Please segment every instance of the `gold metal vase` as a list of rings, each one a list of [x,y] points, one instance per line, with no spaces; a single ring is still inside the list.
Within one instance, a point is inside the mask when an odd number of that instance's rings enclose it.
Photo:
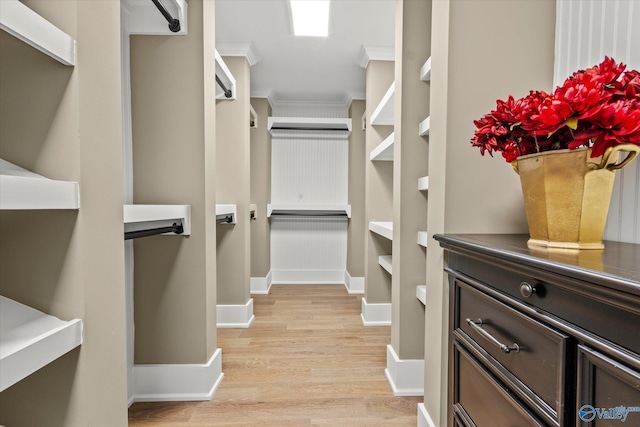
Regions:
[[[514,168],[520,176],[530,237],[527,245],[551,248],[586,249],[604,249],[602,238],[606,223],[616,170],[625,166],[640,152],[640,147],[632,144],[622,144],[608,149],[603,156],[591,159],[591,148],[550,151],[517,157]],[[628,153],[621,161],[620,153]]]

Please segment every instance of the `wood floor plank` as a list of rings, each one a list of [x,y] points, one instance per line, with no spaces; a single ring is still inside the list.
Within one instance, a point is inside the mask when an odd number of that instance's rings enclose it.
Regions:
[[[273,285],[270,295],[253,295],[255,320],[248,329],[218,329],[218,347],[222,348],[222,365],[225,376],[213,399],[207,402],[174,402],[134,403],[129,410],[129,425],[138,427],[161,426],[171,427],[238,426],[248,427],[331,426],[357,427],[362,426],[415,426],[417,422],[417,403],[422,401],[422,397],[394,397],[384,372],[386,365],[386,347],[390,341],[390,327],[364,327],[361,318],[361,296],[348,294],[343,285]]]

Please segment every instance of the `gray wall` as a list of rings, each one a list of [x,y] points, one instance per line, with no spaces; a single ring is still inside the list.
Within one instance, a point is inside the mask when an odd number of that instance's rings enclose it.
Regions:
[[[365,132],[362,128],[362,117],[365,112],[366,104],[365,100],[355,100],[351,102],[349,118],[352,117],[352,131],[349,141],[349,148],[348,195],[352,213],[348,228],[347,251],[347,271],[351,277],[364,277],[364,262],[365,256],[364,251],[368,226],[365,222],[365,193],[363,189],[365,185],[365,163],[369,161],[366,152]]]

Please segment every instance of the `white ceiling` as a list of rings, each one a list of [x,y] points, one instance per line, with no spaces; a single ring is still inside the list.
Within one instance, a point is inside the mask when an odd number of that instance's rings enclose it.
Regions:
[[[303,37],[294,37],[288,0],[216,0],[216,45],[221,47],[231,43],[252,43],[259,60],[251,69],[251,96],[268,97],[275,103],[298,102],[342,103],[355,99],[363,99],[365,91],[365,70],[359,65],[362,46],[394,48],[395,0],[331,0],[329,38]]]

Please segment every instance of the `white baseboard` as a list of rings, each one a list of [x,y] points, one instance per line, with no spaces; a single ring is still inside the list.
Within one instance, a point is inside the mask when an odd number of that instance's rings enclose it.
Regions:
[[[245,305],[216,305],[217,323],[217,328],[249,328],[255,317],[253,313],[253,300],[251,297]]]
[[[418,427],[437,427],[437,425],[433,422],[426,409],[424,403],[418,403],[417,426]]]
[[[424,359],[399,359],[392,346],[387,344],[387,366],[385,373],[395,396],[420,396],[424,395]]]
[[[345,270],[272,270],[272,282],[275,284],[344,284],[345,280],[344,274]]]
[[[272,283],[272,273],[270,270],[266,277],[250,277],[250,294],[260,294],[265,295],[269,294]]]
[[[221,349],[217,349],[206,364],[183,364],[134,365],[133,370],[134,392],[133,401],[138,402],[167,401],[204,401],[211,400],[224,375],[222,372]]]
[[[391,326],[391,303],[367,303],[366,299],[363,296],[361,305],[362,307],[362,311],[361,315],[364,326]]]
[[[349,294],[364,294],[365,290],[365,277],[354,277],[350,276],[349,272],[345,270],[345,286]]]

